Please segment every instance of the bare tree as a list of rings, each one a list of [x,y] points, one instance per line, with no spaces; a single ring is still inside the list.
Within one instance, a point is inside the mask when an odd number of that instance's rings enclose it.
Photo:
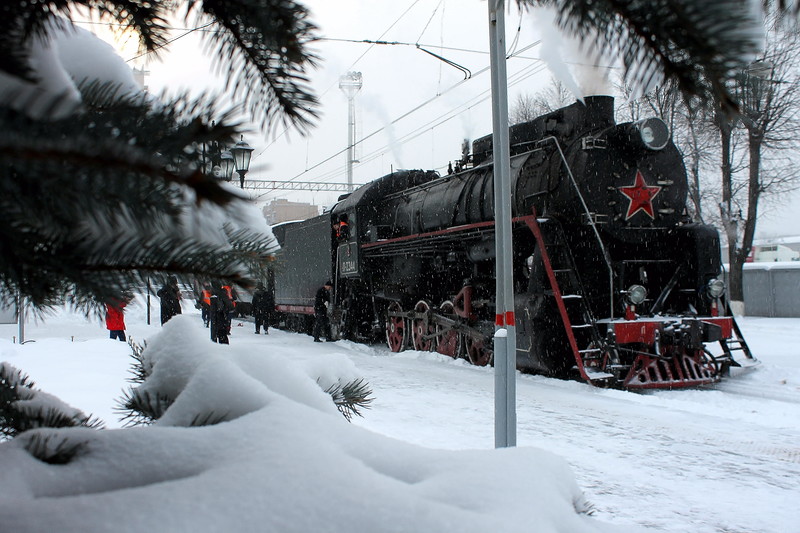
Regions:
[[[786,165],[794,166],[790,159],[781,157],[781,152],[794,147],[796,143],[794,134],[797,130],[800,95],[798,91],[800,60],[800,35],[796,26],[786,26],[779,19],[769,21],[766,51],[737,79],[734,89],[741,103],[741,112],[735,118],[721,112],[716,113],[716,122],[721,142],[721,157],[722,197],[718,207],[728,244],[730,298],[736,312],[744,313],[742,273],[744,264],[750,252],[755,235],[759,203],[765,195],[778,193],[795,187],[794,168],[788,169]],[[742,148],[747,156],[746,176],[742,177],[734,168],[736,136],[743,136]]]
[[[518,93],[516,98],[509,111],[509,123],[510,125],[531,121],[539,115],[534,110],[534,96],[528,93]]]
[[[529,121],[539,116],[543,115],[570,104],[576,100],[573,94],[558,80],[551,78],[551,82],[549,86],[535,94],[523,93],[518,94],[516,99],[509,112],[509,124],[515,124]]]

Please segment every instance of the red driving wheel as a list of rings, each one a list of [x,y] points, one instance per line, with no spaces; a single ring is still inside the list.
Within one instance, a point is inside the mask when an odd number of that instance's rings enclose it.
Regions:
[[[481,339],[475,339],[468,336],[466,339],[466,350],[468,359],[473,365],[482,366],[492,363],[493,357],[493,350],[487,347],[485,341]]]
[[[437,324],[436,328],[438,343],[437,341],[436,352],[455,358],[461,356],[461,337],[457,331]],[[440,313],[449,318],[456,318],[454,304],[449,301],[445,301],[440,306]]]
[[[389,305],[386,320],[386,332],[387,344],[392,352],[399,352],[404,350],[407,344],[408,330],[405,318],[401,316],[391,316],[391,313],[402,313],[402,308],[398,302],[393,302]]]
[[[415,318],[412,323],[412,337],[414,349],[421,351],[432,351],[435,346],[434,328],[430,318],[430,306],[426,301],[422,300],[414,306],[414,312],[418,314],[424,314],[424,317]]]

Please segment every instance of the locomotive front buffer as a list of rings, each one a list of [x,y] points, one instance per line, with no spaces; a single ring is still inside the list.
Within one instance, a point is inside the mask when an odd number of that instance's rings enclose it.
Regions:
[[[614,352],[626,352],[634,361],[629,365],[616,365],[608,359],[600,364],[605,370],[617,373],[622,386],[628,389],[667,388],[700,386],[715,383],[729,373],[731,367],[743,366],[733,358],[733,351],[742,351],[748,361],[754,361],[747,346],[734,331],[735,323],[732,317],[689,318],[639,319],[635,321],[620,320],[599,323],[607,328],[607,345],[606,355]],[[708,349],[708,345],[718,343],[722,352],[715,355]]]

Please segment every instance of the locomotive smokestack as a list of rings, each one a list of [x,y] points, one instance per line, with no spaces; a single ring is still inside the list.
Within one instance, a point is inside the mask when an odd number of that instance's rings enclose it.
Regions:
[[[532,142],[550,136],[554,136],[561,141],[573,138],[586,132],[605,129],[615,125],[614,112],[614,97],[601,95],[586,97],[583,103],[579,101],[529,121],[514,125],[509,128],[512,155],[529,150]],[[487,135],[476,140],[473,144],[473,164],[478,165],[491,159],[492,151],[492,135]]]
[[[614,112],[614,97],[597,95],[595,96],[589,96],[584,98],[585,110],[585,125],[592,129],[600,127],[609,127],[615,125]]]

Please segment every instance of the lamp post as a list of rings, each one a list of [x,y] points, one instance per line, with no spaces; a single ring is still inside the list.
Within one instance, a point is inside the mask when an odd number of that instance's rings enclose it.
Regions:
[[[230,151],[225,148],[224,144],[217,141],[212,141],[209,147],[203,142],[202,157],[202,170],[205,175],[210,175],[218,179],[229,181],[231,180],[235,165],[234,158]],[[215,125],[215,121],[211,121],[212,129]]]
[[[249,168],[251,156],[254,149],[249,146],[243,139],[243,136],[230,151],[234,161],[234,165],[236,170],[239,175],[241,189],[243,188],[245,176]]]

